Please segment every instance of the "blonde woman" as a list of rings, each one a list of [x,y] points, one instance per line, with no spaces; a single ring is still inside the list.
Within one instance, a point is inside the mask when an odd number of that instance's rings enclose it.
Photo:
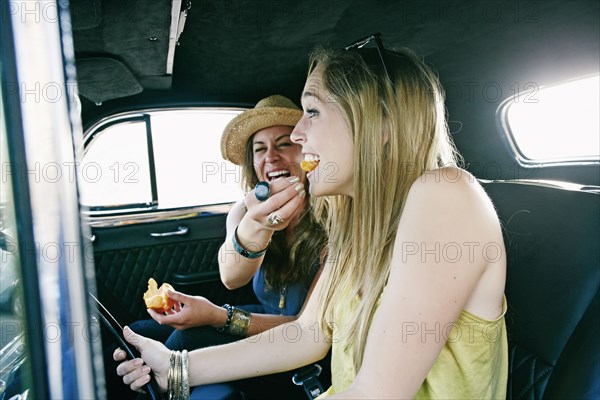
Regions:
[[[186,393],[187,386],[283,371],[319,359],[332,347],[332,386],[325,395],[332,399],[415,398],[505,398],[508,357],[506,344],[504,287],[506,262],[499,220],[488,197],[472,176],[456,166],[456,156],[444,122],[443,93],[435,73],[409,50],[385,51],[378,35],[372,35],[339,52],[316,51],[311,58],[309,73],[301,98],[304,114],[290,137],[301,146],[305,158],[317,167],[307,174],[311,194],[326,204],[325,224],[329,237],[328,257],[322,276],[300,317],[293,324],[301,330],[295,343],[284,340],[288,323],[275,328],[269,336],[184,354],[171,353],[159,344],[125,329],[127,339],[141,351],[143,361],[152,369],[160,386],[175,396]],[[149,379],[148,373],[131,361],[121,363],[116,371],[136,390]],[[315,340],[314,325],[322,327],[320,340]]]

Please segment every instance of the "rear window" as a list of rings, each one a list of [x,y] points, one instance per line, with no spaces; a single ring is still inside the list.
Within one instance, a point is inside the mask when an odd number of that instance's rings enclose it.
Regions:
[[[523,164],[540,164],[596,161],[600,159],[600,104],[599,75],[593,75],[553,86],[539,88],[533,84],[526,86],[524,91],[507,100],[501,108],[501,119],[511,147],[517,159]]]

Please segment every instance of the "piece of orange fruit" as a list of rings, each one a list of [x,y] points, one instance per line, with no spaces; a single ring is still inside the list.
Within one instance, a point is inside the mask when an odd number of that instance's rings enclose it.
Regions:
[[[154,310],[158,312],[166,312],[174,307],[175,301],[167,296],[167,290],[174,290],[172,286],[167,283],[163,283],[159,289],[157,283],[152,277],[148,281],[148,290],[144,293],[143,298],[145,302],[146,307]]]
[[[307,172],[309,172],[315,169],[319,163],[321,161],[319,160],[310,161],[304,160],[302,161],[301,162],[301,169]]]

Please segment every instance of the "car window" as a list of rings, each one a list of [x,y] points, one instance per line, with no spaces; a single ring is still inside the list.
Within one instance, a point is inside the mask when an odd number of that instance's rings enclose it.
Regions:
[[[240,167],[222,159],[220,149],[220,137],[225,125],[243,110],[239,109],[209,109],[157,110],[117,117],[103,122],[90,130],[86,136],[86,150],[80,170],[81,202],[93,210],[103,210],[147,208],[168,209],[226,203],[238,200],[242,194],[240,183],[241,179]]]
[[[96,134],[88,149],[80,170],[80,180],[83,189],[81,193],[81,200],[83,204],[94,207],[117,206],[124,204],[143,203],[152,203],[152,193],[150,189],[150,179],[147,143],[146,138],[146,125],[144,120],[137,119],[124,121],[110,126]]]
[[[506,102],[503,107],[502,122],[516,157],[523,163],[550,163],[595,161],[600,159],[600,105],[599,74],[544,88],[538,88],[532,84]]]

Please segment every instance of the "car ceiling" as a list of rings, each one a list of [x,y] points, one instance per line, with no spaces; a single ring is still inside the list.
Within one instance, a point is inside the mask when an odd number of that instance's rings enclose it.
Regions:
[[[495,129],[496,114],[500,103],[528,83],[544,86],[577,76],[598,73],[600,55],[599,2],[594,0],[492,1],[467,0],[447,1],[330,1],[246,0],[240,1],[192,0],[183,32],[175,49],[173,75],[165,74],[172,0],[73,0],[71,6],[80,91],[83,95],[83,118],[86,125],[104,116],[122,110],[163,103],[178,104],[200,104],[251,105],[261,98],[277,92],[297,101],[306,75],[307,56],[317,44],[339,49],[359,38],[374,32],[382,32],[385,47],[408,47],[414,49],[436,68],[447,91],[447,108],[457,144],[469,162],[480,160],[497,160],[498,147],[506,147],[500,135],[482,137],[481,129]],[[116,97],[97,106],[85,96],[85,89],[91,99],[102,87]],[[190,1],[182,0],[182,10],[190,6]],[[508,155],[500,156],[499,162],[508,163]]]

